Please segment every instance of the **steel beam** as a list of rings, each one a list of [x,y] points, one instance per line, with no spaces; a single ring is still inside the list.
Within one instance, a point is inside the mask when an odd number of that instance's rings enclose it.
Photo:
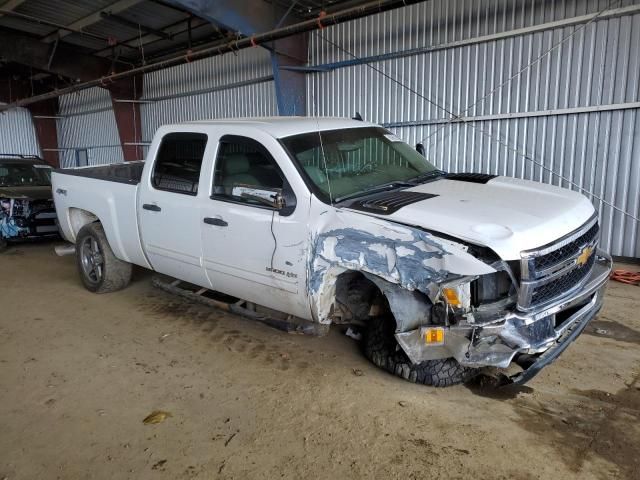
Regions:
[[[422,126],[464,123],[519,119],[524,118],[543,117],[605,112],[612,111],[618,111],[634,109],[640,109],[640,102],[628,102],[624,103],[586,106],[523,112],[512,112],[473,116],[462,116],[454,118],[440,118],[434,119],[393,122],[382,124],[387,128],[396,128]]]
[[[13,11],[23,3],[27,0],[9,0],[0,6],[3,10],[8,11]],[[1,17],[5,14],[0,12],[0,17]]]
[[[0,105],[0,111],[18,107],[55,97],[97,86],[103,86],[107,83],[140,74],[155,71],[209,57],[235,52],[242,49],[265,45],[269,45],[273,42],[302,33],[316,30],[323,27],[337,24],[374,14],[417,3],[424,0],[376,0],[334,13],[329,13],[322,18],[306,20],[293,24],[274,29],[268,32],[257,34],[251,37],[244,37],[218,44],[198,49],[179,55],[120,72],[56,90],[17,101],[7,105]]]
[[[36,38],[6,29],[0,29],[0,56],[7,60],[34,68],[63,76],[71,79],[84,81],[101,77],[110,73],[112,63],[106,59],[80,53],[75,49],[63,44],[58,44],[55,50],[55,55],[52,56],[52,46],[41,42]]]
[[[27,107],[31,114],[40,148],[44,160],[55,168],[59,168],[59,158],[57,150],[58,144],[56,118],[59,108],[57,97],[41,102],[32,104]]]
[[[218,26],[248,37],[299,21],[290,8],[286,10],[261,0],[221,0],[213,2],[206,0],[169,0],[169,2],[194,14]],[[308,50],[308,34],[307,32],[263,46],[270,51],[274,78],[278,110],[280,115],[306,115],[306,85],[304,73],[290,67],[303,67],[307,64]]]
[[[346,67],[372,63],[447,50],[503,40],[510,38],[557,29],[581,25],[593,21],[600,21],[640,13],[640,5],[631,5],[624,7],[610,9],[600,13],[593,13],[530,26],[476,37],[439,44],[422,46],[410,49],[363,57],[358,57],[331,63],[312,65],[298,69],[307,72],[325,72]]]
[[[74,30],[81,30],[86,27],[98,22],[102,19],[101,12],[118,13],[127,9],[141,2],[143,0],[119,0],[97,11],[90,14],[65,26]],[[55,41],[55,39],[64,37],[70,34],[71,32],[67,30],[59,30],[41,39],[43,42],[48,43]]]

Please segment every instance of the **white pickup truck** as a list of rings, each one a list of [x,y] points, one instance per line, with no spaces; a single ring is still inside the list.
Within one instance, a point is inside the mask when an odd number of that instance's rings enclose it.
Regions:
[[[600,229],[591,203],[579,193],[543,184],[495,175],[441,172],[414,149],[380,126],[346,118],[276,118],[203,121],[163,126],[156,133],[146,161],[55,171],[52,178],[56,208],[62,233],[74,246],[83,285],[97,294],[121,289],[129,283],[132,263],[247,302],[250,308],[281,312],[301,322],[312,322],[325,332],[330,324],[357,324],[364,330],[364,352],[375,364],[410,381],[441,387],[467,381],[484,368],[508,369],[512,383],[524,383],[557,357],[599,311],[611,266],[611,257],[596,248]]]

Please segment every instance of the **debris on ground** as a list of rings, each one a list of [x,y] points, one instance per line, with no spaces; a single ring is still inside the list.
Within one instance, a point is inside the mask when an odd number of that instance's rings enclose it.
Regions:
[[[360,369],[355,368],[351,370],[355,376],[364,376],[364,372]]]
[[[402,400],[398,402],[398,405],[402,407],[404,407],[408,406],[408,402]]]
[[[345,335],[359,342],[362,338],[362,334],[351,327],[350,327],[346,330]]]
[[[634,272],[626,270],[621,269],[617,269],[612,272],[610,279],[616,281],[632,285],[640,285],[640,272]]]
[[[152,470],[157,470],[161,468],[166,464],[167,460],[165,459],[164,459],[157,462],[152,466]]]
[[[593,332],[599,335],[606,335],[610,332],[608,330],[599,328],[595,328]]]
[[[158,341],[161,343],[168,337],[172,334],[170,333],[164,333],[159,337]]]
[[[150,424],[157,424],[161,423],[167,419],[168,417],[172,417],[172,414],[169,412],[157,410],[158,411],[154,411],[146,417],[144,418],[143,422],[145,425]]]
[[[234,432],[234,433],[230,435],[226,441],[224,443],[225,448],[237,434],[239,432]]]

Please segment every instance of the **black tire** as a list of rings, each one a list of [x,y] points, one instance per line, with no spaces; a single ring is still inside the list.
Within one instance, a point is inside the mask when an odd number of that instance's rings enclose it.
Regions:
[[[453,358],[426,361],[419,364],[412,363],[394,338],[395,322],[391,316],[382,316],[372,318],[365,332],[364,341],[364,348],[365,356],[377,366],[393,374],[401,377],[411,382],[438,387],[445,387],[467,382],[474,378],[480,370],[462,366]]]
[[[76,261],[79,273],[85,288],[94,293],[108,293],[123,289],[130,283],[132,271],[132,265],[117,258],[110,247],[101,224],[97,222],[83,226],[76,239]]]

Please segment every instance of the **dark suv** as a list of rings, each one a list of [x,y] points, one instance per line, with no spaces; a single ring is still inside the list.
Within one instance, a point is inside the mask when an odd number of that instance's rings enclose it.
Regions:
[[[58,237],[58,228],[50,180],[52,168],[42,160],[36,157],[29,157],[14,155],[0,154],[0,251],[4,250],[9,242],[31,239],[54,237]]]

